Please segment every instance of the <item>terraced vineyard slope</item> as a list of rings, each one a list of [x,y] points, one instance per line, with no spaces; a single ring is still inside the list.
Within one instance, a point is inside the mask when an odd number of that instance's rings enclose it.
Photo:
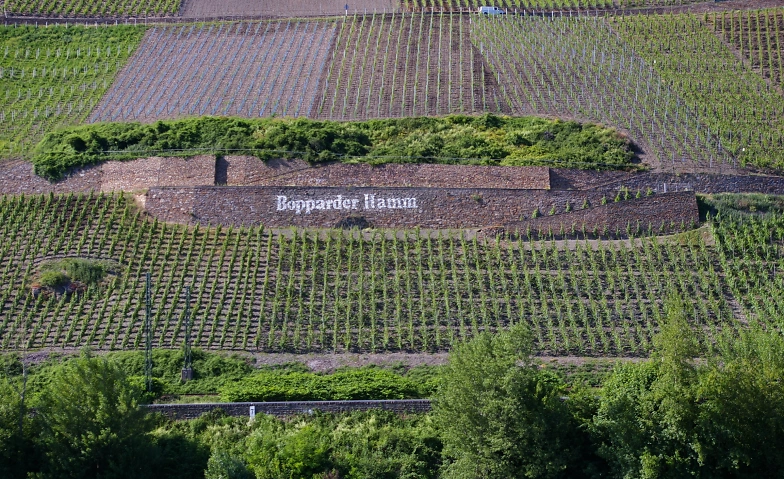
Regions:
[[[476,18],[472,24],[472,39],[491,65],[502,91],[515,114],[546,114],[604,123],[625,131],[643,148],[647,162],[664,170],[677,167],[710,169],[731,160],[710,131],[686,105],[683,99],[632,49],[614,33],[605,19],[595,17],[544,19],[538,17]]]
[[[568,10],[628,9],[632,8],[686,5],[703,1],[704,0],[494,0],[490,1],[478,0],[402,0],[404,8],[409,11],[476,11],[481,6],[497,6],[505,9],[510,13],[518,12],[522,14],[522,10],[535,11]]]
[[[759,10],[751,12],[724,12],[710,16],[708,20],[720,37],[730,44],[735,50],[739,54],[750,63],[753,69],[771,81],[772,85],[781,89],[784,85],[784,58],[784,10],[780,9],[772,10]]]
[[[213,24],[195,24],[154,28],[149,31],[137,52],[90,116],[90,121],[147,121],[184,116],[225,115],[252,117],[280,115],[294,117],[312,114],[314,101],[320,91],[318,81],[332,43],[335,29],[334,22],[302,22],[289,20],[284,22]]]
[[[701,17],[690,15],[621,16],[613,21],[613,28],[661,77],[665,84],[683,99],[682,106],[707,126],[711,138],[717,139],[723,151],[729,153],[742,164],[779,168],[784,167],[784,98],[780,89],[772,86],[747,63],[740,61],[729,45],[713,32],[713,28]]]
[[[479,53],[472,45],[470,39],[470,19],[463,15],[388,15],[356,16],[340,23],[338,36],[327,71],[324,91],[316,114],[318,118],[343,120],[409,116],[442,115],[452,113],[495,112],[509,112],[509,108],[498,93],[498,86]]]
[[[100,18],[111,17],[166,16],[175,14],[179,11],[181,0],[5,0],[3,6],[6,13],[13,15],[32,15],[52,17],[95,17]]]
[[[135,50],[144,32],[142,27],[122,26],[107,28],[72,27],[29,28],[0,27],[0,153],[11,154],[27,151],[39,141],[44,133],[65,125],[74,125],[83,122],[112,83],[115,76]]]
[[[262,228],[220,230],[167,225],[144,219],[129,200],[119,196],[66,196],[4,197],[0,202],[0,255],[5,258],[0,273],[0,333],[2,349],[91,346],[102,349],[136,348],[143,342],[144,272],[151,271],[155,347],[179,347],[183,340],[184,286],[193,287],[194,344],[206,348],[276,351],[432,351],[448,349],[455,340],[522,321],[531,324],[540,350],[552,354],[629,356],[646,354],[663,312],[662,300],[672,293],[691,300],[694,325],[707,343],[717,330],[755,324],[775,327],[784,308],[780,273],[783,262],[784,218],[715,222],[716,245],[699,235],[682,244],[653,238],[635,242],[579,241],[574,249],[562,249],[558,243],[484,242],[458,235],[429,238],[413,233],[353,235],[343,232],[273,234]],[[117,274],[79,295],[32,294],[33,283],[43,261],[65,257],[112,260],[120,265]]]

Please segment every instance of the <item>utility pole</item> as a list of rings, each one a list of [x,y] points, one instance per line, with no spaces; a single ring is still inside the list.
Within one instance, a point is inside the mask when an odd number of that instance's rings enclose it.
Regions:
[[[191,330],[192,326],[190,318],[191,288],[187,285],[185,288],[186,296],[185,313],[184,321],[185,319],[185,333],[184,356],[184,366],[181,373],[181,379],[183,383],[193,379],[192,359],[191,348]]]
[[[152,392],[152,369],[153,365],[152,358],[152,330],[151,307],[151,273],[147,272],[146,275],[146,300],[145,323],[146,342],[145,353],[145,376],[146,388],[148,392]]]

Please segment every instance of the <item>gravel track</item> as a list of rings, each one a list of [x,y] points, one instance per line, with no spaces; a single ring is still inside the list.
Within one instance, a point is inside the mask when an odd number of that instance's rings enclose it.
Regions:
[[[284,2],[269,0],[225,0],[218,2],[211,0],[184,0],[183,11],[183,17],[192,18],[228,16],[289,16],[338,15],[345,14],[345,7],[348,3],[349,14],[399,11],[399,2],[395,0],[324,0],[317,2],[310,0],[291,0]]]

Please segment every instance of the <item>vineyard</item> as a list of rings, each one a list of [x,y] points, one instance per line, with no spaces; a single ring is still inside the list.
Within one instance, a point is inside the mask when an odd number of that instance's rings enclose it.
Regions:
[[[335,19],[157,25],[148,27],[2,27],[0,82],[6,92],[0,115],[0,147],[7,156],[26,156],[45,132],[85,122],[128,121],[152,122],[161,119],[199,116],[290,117],[347,120],[492,112],[516,115],[539,115],[605,124],[621,131],[639,147],[642,160],[656,171],[729,173],[748,169],[780,169],[784,167],[784,103],[781,87],[782,9],[756,11],[609,17],[554,15],[550,17],[516,15],[487,17],[475,15],[403,13],[351,15]]]
[[[489,1],[479,0],[402,0],[404,9],[411,11],[476,11],[481,6],[497,6],[505,9],[510,13],[518,13],[522,14],[525,9],[530,12],[572,9],[576,10],[623,9],[634,8],[685,5],[698,2],[703,0],[493,0]]]
[[[340,23],[338,37],[327,71],[327,80],[317,114],[319,118],[347,120],[386,117],[442,115],[453,113],[494,112],[510,112],[498,94],[498,87],[479,53],[472,45],[470,39],[470,19],[464,16],[450,15],[403,15],[359,16]]]
[[[47,28],[24,27],[16,28],[0,28],[0,126],[0,152],[13,155],[28,150],[40,140],[44,133],[63,126],[78,124],[85,120],[113,81],[116,74],[135,50],[144,33],[141,28],[119,26],[110,28],[57,27]]]
[[[749,65],[740,59],[703,18],[687,15],[618,17],[611,25],[628,44],[661,76],[662,80],[682,97],[684,107],[708,126],[711,137],[715,139],[724,151],[729,153],[741,162],[763,167],[781,168],[784,164],[784,101],[780,89],[771,85]],[[763,24],[759,21],[747,35],[761,38]],[[717,14],[709,18],[720,22],[723,15]]]
[[[4,11],[13,15],[32,15],[54,17],[99,17],[164,16],[176,14],[180,7],[181,0],[4,0]]]
[[[712,15],[709,20],[714,27],[714,31],[718,32],[724,40],[733,46],[746,60],[750,62],[755,72],[762,73],[764,77],[770,80],[772,84],[780,89],[784,86],[784,79],[782,75],[784,71],[784,61],[782,57],[784,53],[784,10],[774,10],[747,12],[723,12],[719,14]]]
[[[603,18],[561,18],[553,20],[530,17],[517,17],[512,19],[484,18],[473,22],[473,40],[492,65],[504,93],[515,114],[548,114],[560,117],[571,117],[604,123],[629,132],[629,136],[642,146],[650,163],[658,163],[663,168],[675,163],[697,163],[707,167],[730,160],[719,149],[709,132],[687,108],[683,100],[641,59],[618,38]]]
[[[721,220],[712,224],[713,234],[694,234],[689,241],[676,242],[656,238],[628,241],[577,241],[572,250],[552,241],[482,241],[459,234],[427,236],[412,231],[395,233],[289,232],[275,235],[263,228],[213,229],[169,225],[148,220],[122,195],[4,197],[0,203],[0,243],[4,260],[0,276],[0,348],[92,346],[101,349],[138,348],[144,340],[141,327],[145,309],[144,272],[152,272],[152,308],[155,346],[179,348],[184,338],[185,286],[192,286],[193,341],[203,348],[303,352],[330,351],[439,351],[479,331],[502,328],[521,321],[531,324],[541,351],[551,354],[631,356],[646,355],[663,312],[662,299],[673,293],[691,299],[693,322],[706,343],[720,330],[754,324],[774,327],[781,312],[782,281],[775,269],[781,269],[784,220],[779,216],[757,220]],[[45,260],[76,257],[108,261],[119,265],[117,274],[79,294],[32,294],[36,274]]]
[[[90,117],[90,121],[152,121],[165,118],[210,115],[231,115],[247,117],[272,116],[309,116],[315,112],[313,106],[316,96],[320,91],[318,80],[324,67],[335,30],[333,22],[301,22],[288,20],[284,22],[185,25],[169,27],[155,27],[148,31],[139,49]]]

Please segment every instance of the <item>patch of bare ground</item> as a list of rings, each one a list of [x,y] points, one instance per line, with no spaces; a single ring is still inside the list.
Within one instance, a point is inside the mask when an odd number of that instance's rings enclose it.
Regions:
[[[294,363],[300,363],[306,365],[311,371],[321,373],[329,373],[341,368],[350,367],[383,366],[381,367],[400,366],[408,368],[419,366],[438,366],[448,364],[449,353],[393,353],[359,354],[342,353],[338,354],[305,354],[275,353],[269,354],[245,352],[231,352],[230,354],[247,358],[255,367],[283,365]],[[600,362],[611,363],[620,362],[638,362],[646,359],[642,357],[627,357],[605,358],[574,356],[553,356],[543,355],[536,356],[535,360],[544,364],[559,365],[581,365]],[[49,348],[25,353],[22,359],[28,364],[39,364],[53,357],[72,357],[80,354],[78,350],[68,349]],[[93,354],[107,354],[111,351],[94,351]]]
[[[324,88],[314,116],[318,118],[344,120],[486,112],[512,113],[498,92],[498,86],[478,51],[471,45],[469,19],[459,15],[409,15],[376,15],[348,18],[339,24],[337,41],[325,73]]]
[[[311,0],[291,0],[284,2],[269,0],[223,0],[219,2],[212,0],[184,0],[182,11],[185,18],[208,18],[234,16],[280,16],[284,17],[305,16],[320,16],[341,15],[345,14],[347,4],[349,14],[362,13],[380,13],[398,11],[399,7],[399,2],[395,0],[326,0],[315,2]]]
[[[310,112],[318,90],[318,81],[334,35],[334,23],[323,21],[308,22],[287,20],[279,22],[185,25],[155,27],[147,33],[143,42],[89,118],[89,122],[108,121],[134,121],[151,122],[159,119],[206,115],[251,117],[270,116],[305,116]]]

